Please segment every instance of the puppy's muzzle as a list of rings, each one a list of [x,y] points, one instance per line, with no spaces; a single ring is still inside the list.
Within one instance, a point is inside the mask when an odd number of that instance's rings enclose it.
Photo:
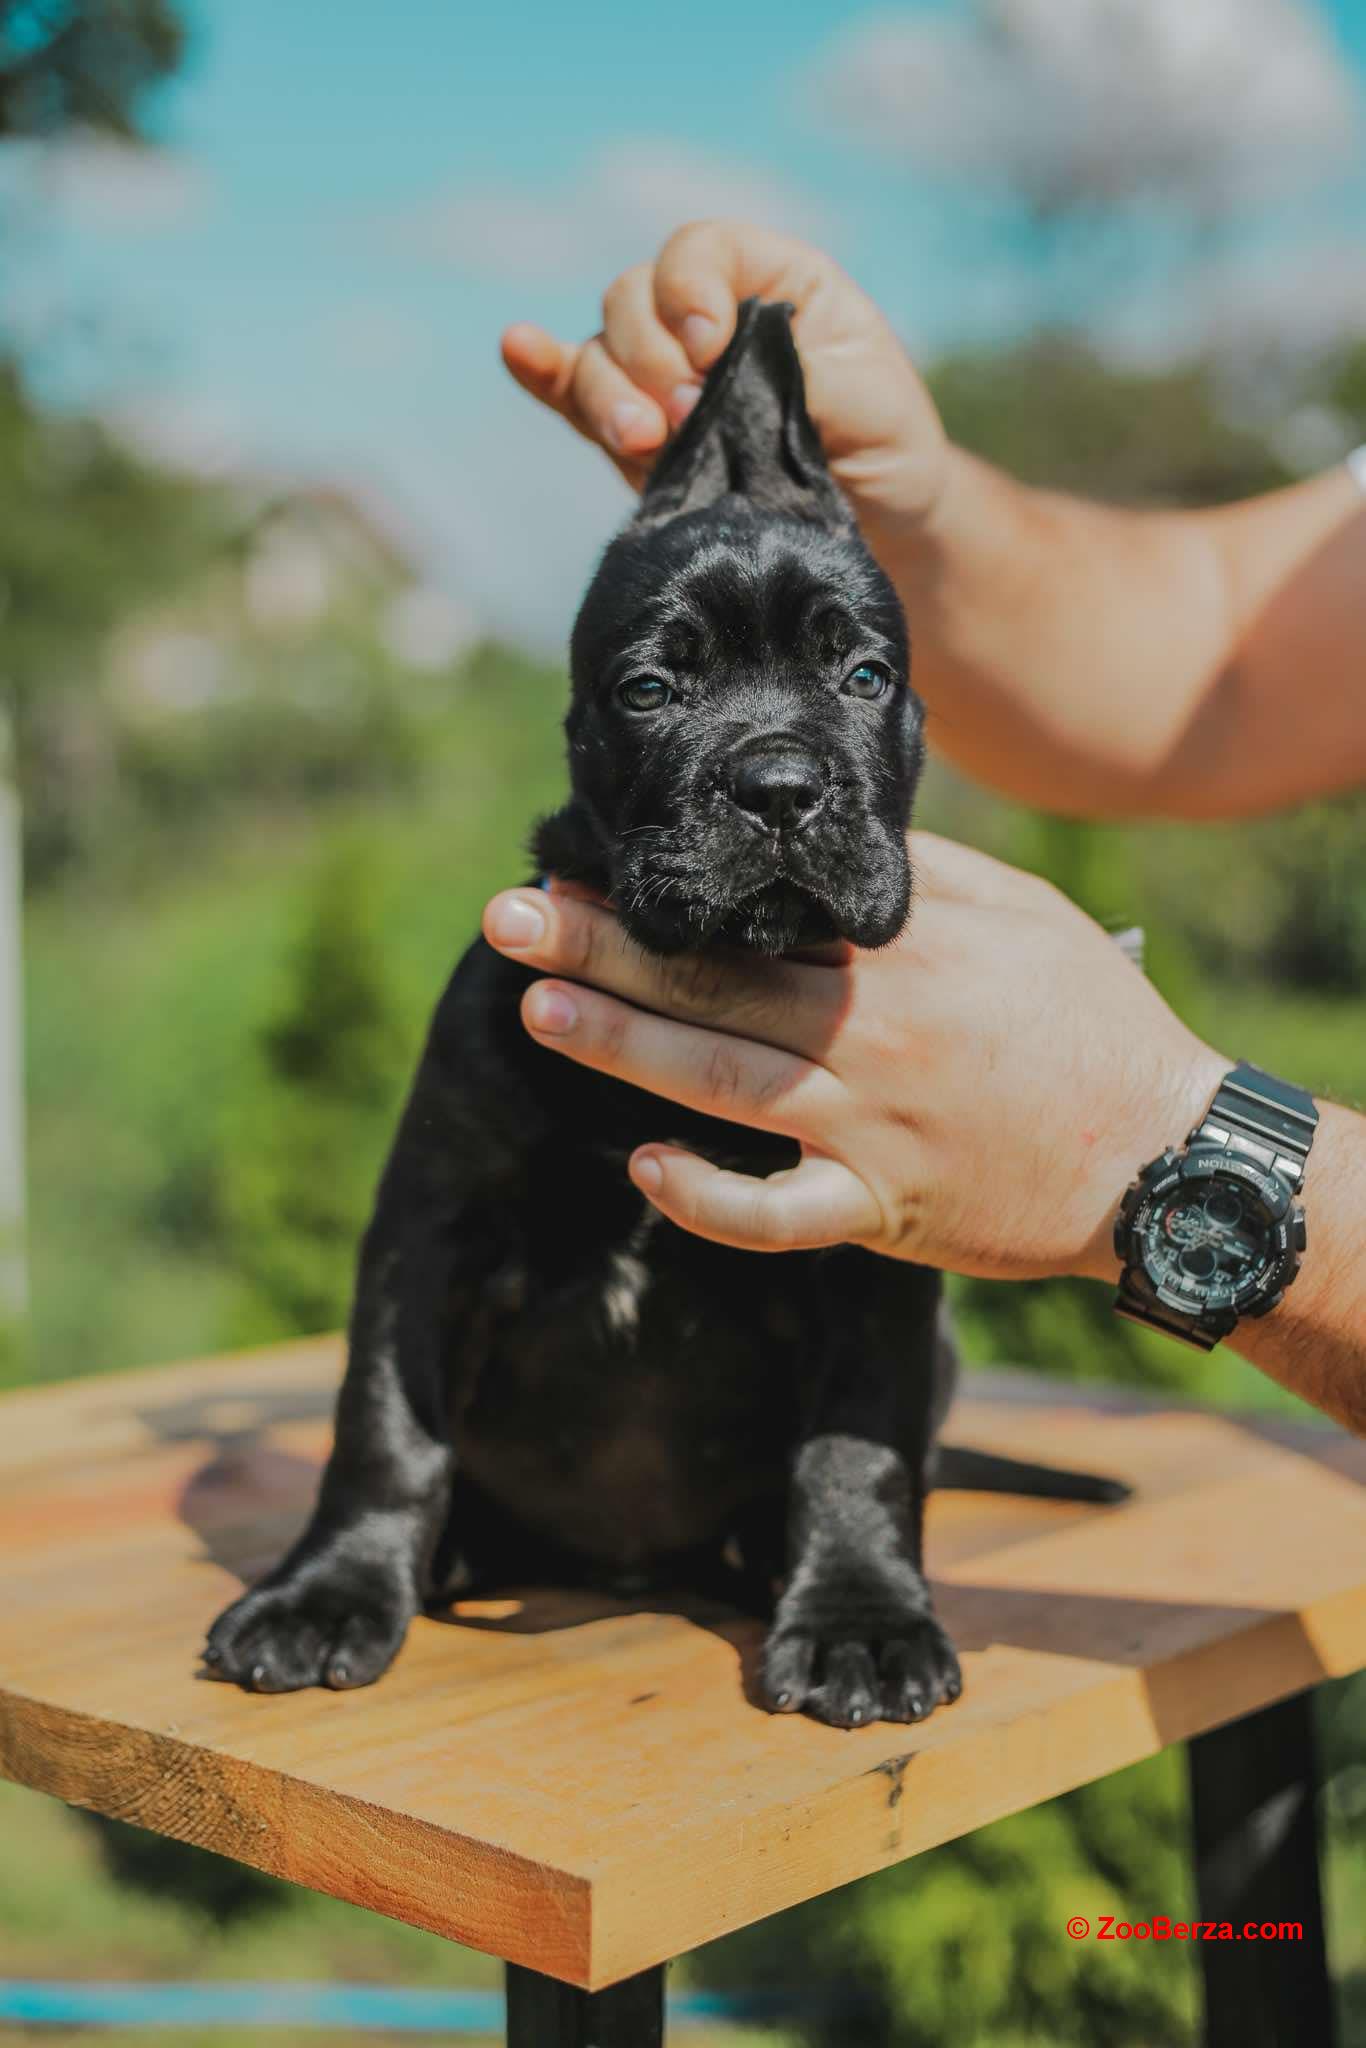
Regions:
[[[795,833],[818,811],[826,791],[825,771],[818,758],[798,742],[765,740],[750,746],[730,760],[725,786],[730,801],[763,829],[775,833]]]

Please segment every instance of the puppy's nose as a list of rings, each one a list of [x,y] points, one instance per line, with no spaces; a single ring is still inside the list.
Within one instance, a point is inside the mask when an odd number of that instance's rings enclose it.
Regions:
[[[760,819],[769,830],[793,830],[803,823],[819,804],[825,789],[824,773],[818,761],[803,750],[787,747],[779,749],[766,749],[746,755],[732,767],[729,786],[730,797],[738,807]]]

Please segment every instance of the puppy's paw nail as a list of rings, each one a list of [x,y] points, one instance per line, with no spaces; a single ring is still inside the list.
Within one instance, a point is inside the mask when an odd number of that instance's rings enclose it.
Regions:
[[[267,1667],[262,1663],[258,1663],[251,1668],[250,1681],[253,1688],[260,1689],[263,1685],[267,1676]]]
[[[213,1668],[220,1666],[223,1660],[221,1650],[211,1645],[206,1645],[201,1653],[202,1661],[207,1665]]]
[[[328,1672],[328,1680],[331,1685],[338,1687],[345,1687],[350,1681],[350,1670],[348,1665],[343,1661],[338,1660],[331,1665]]]

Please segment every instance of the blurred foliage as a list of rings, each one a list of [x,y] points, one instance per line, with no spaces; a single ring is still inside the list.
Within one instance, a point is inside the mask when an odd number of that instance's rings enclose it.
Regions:
[[[143,102],[150,90],[175,70],[183,55],[184,35],[179,13],[162,0],[0,0],[0,139],[21,136],[47,137],[77,126],[131,140],[141,132]]]
[[[1127,503],[1209,503],[1244,497],[1291,479],[1261,434],[1226,417],[1214,368],[1202,362],[1156,371],[1116,369],[1072,335],[1040,335],[1008,350],[955,353],[930,372],[928,381],[950,436],[1026,481]]]
[[[346,839],[330,849],[318,872],[301,931],[289,957],[284,1001],[259,1034],[260,1076],[230,1128],[231,1142],[224,1156],[225,1249],[241,1277],[246,1297],[233,1339],[243,1342],[334,1327],[345,1321],[359,1222],[364,1218],[393,1115],[393,1083],[402,1055],[384,970],[376,891],[374,848],[361,839]]]
[[[103,687],[106,648],[113,629],[140,604],[188,577],[225,544],[225,513],[217,492],[142,463],[93,421],[47,416],[28,400],[17,368],[0,363],[0,686],[11,719],[24,800],[27,859],[37,879],[92,846],[109,794],[108,738],[115,713]]]
[[[420,726],[403,700],[410,682],[357,633],[333,625],[296,648],[249,650],[231,686],[190,717],[123,717],[116,722],[114,775],[122,801],[117,818],[104,817],[102,839],[157,834],[159,852],[168,833],[199,836],[215,817],[271,805],[307,807],[351,791],[407,791],[417,779],[421,749]]]
[[[841,2003],[795,2023],[805,2048],[946,2048],[957,2043],[1026,2048],[1026,2044],[1086,2044],[1086,2048],[1181,2048],[1196,2041],[1195,1962],[1188,1946],[1068,1940],[1068,1918],[1179,1919],[1191,1912],[1182,1757],[1173,1750],[1031,1812],[1017,1815],[712,1945],[695,1959],[704,1980],[720,1988],[756,1985],[781,1991],[803,1982],[831,1982]]]

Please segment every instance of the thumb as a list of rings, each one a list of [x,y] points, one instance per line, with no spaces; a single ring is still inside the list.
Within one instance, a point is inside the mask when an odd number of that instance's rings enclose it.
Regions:
[[[656,1209],[680,1227],[702,1237],[742,1249],[760,1251],[810,1249],[877,1238],[884,1232],[880,1208],[863,1182],[844,1164],[824,1156],[807,1153],[796,1167],[762,1178],[720,1168],[679,1146],[651,1145],[635,1152],[629,1164],[630,1178]]]

